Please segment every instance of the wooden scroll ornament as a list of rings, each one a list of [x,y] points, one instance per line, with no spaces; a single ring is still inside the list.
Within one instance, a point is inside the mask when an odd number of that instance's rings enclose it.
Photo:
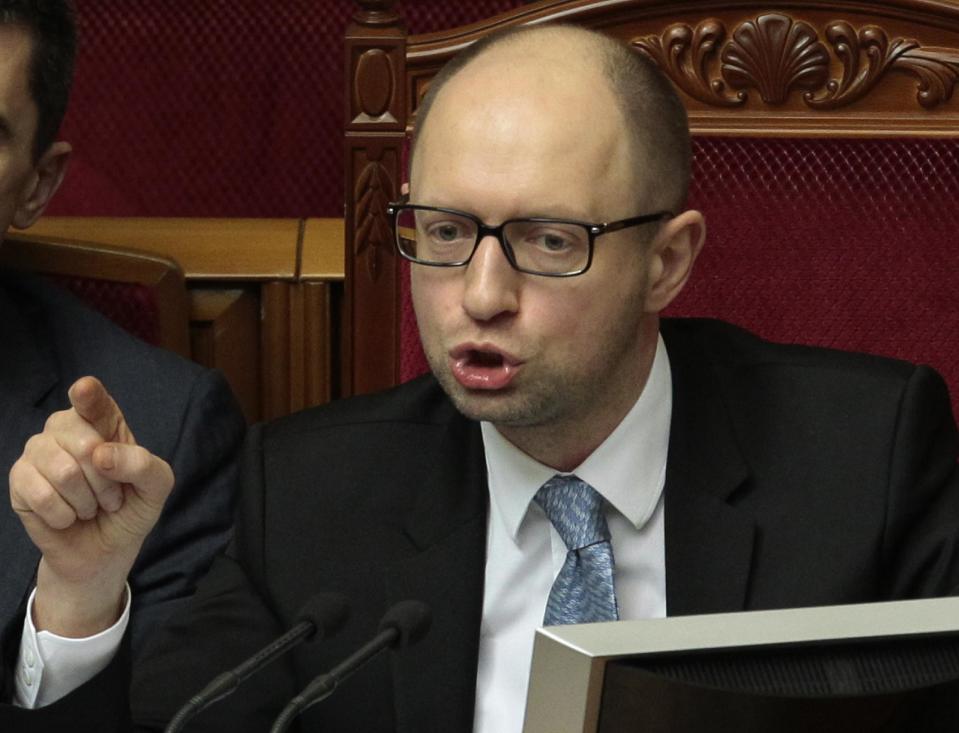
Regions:
[[[892,39],[880,26],[870,24],[857,29],[842,19],[828,24],[821,35],[811,24],[780,13],[767,13],[738,24],[728,41],[726,25],[717,19],[705,19],[694,28],[684,23],[671,24],[662,34],[645,36],[631,41],[631,45],[647,54],[663,68],[677,86],[694,99],[711,106],[731,107],[746,104],[750,90],[756,90],[767,105],[783,104],[792,92],[799,90],[806,105],[819,110],[833,110],[855,102],[869,93],[891,71],[905,72],[918,78],[917,102],[927,110],[949,100],[959,78],[959,49],[923,47],[915,40],[903,38]],[[840,79],[830,78],[830,67],[834,57],[843,70]],[[719,56],[717,76],[714,59]]]

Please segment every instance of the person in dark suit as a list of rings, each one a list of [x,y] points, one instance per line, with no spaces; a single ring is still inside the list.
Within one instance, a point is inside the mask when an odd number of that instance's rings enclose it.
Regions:
[[[689,167],[688,131],[680,102],[659,73],[624,47],[591,32],[559,26],[500,34],[472,47],[440,72],[421,106],[407,199],[392,206],[399,252],[412,261],[413,302],[432,374],[382,394],[343,401],[253,428],[245,450],[235,539],[201,584],[187,611],[170,620],[130,675],[123,644],[107,666],[70,693],[37,710],[0,709],[0,717],[30,731],[78,719],[101,731],[137,729],[160,730],[191,693],[291,625],[304,601],[319,590],[341,590],[353,599],[353,619],[340,636],[305,647],[263,671],[243,692],[208,709],[190,724],[194,730],[265,730],[289,697],[372,635],[383,608],[402,598],[424,599],[433,608],[433,627],[425,640],[390,659],[380,657],[305,716],[303,729],[331,731],[518,731],[533,629],[542,624],[922,597],[955,592],[959,581],[959,484],[956,431],[945,386],[931,369],[871,357],[769,343],[719,321],[661,321],[659,314],[683,287],[705,237],[701,214],[682,210]],[[98,631],[122,638],[123,570],[139,537],[120,547],[100,602],[54,581],[33,613],[62,633]],[[155,513],[169,489],[169,476],[157,460],[135,461],[133,446],[117,446],[107,466],[94,456],[100,477],[130,482],[143,506]],[[40,514],[33,528],[39,542],[86,553],[86,536],[67,536]],[[120,418],[105,392],[90,395],[90,412]],[[13,500],[31,504],[35,487],[22,483]],[[73,603],[90,612],[76,617],[57,611]],[[106,526],[123,518],[101,506]]]
[[[68,390],[79,378],[95,374],[122,407],[128,425],[142,447],[170,463],[179,483],[129,576],[135,599],[132,616],[133,641],[137,648],[171,611],[185,599],[229,537],[235,496],[236,458],[242,441],[244,421],[225,381],[217,374],[141,342],[49,282],[22,273],[0,272],[0,481],[5,496],[9,493],[8,475],[31,435],[41,432],[50,414],[71,408]],[[0,1],[0,147],[0,233],[12,225],[25,229],[39,217],[62,180],[71,146],[54,139],[67,103],[75,45],[72,15],[65,1]],[[22,609],[33,586],[41,554],[8,502],[0,515],[0,628],[22,624]],[[89,379],[74,389],[89,388]]]

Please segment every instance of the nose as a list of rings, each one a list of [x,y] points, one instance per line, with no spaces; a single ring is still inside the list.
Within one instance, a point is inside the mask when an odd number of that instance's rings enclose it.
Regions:
[[[463,306],[469,317],[479,321],[489,321],[503,314],[516,313],[519,302],[519,286],[522,275],[511,266],[498,240],[493,236],[486,236],[480,242],[470,262],[466,267]]]

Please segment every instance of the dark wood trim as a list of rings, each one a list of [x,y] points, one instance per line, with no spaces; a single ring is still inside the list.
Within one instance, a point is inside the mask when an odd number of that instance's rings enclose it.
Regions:
[[[192,358],[199,363],[222,372],[231,386],[248,421],[252,423],[262,419],[261,394],[261,371],[259,348],[259,299],[258,288],[254,287],[217,289],[204,288],[191,290],[190,336]]]
[[[124,244],[138,255],[152,249],[183,266],[189,300],[189,332],[183,352],[206,366],[223,371],[250,422],[276,417],[338,397],[341,372],[332,365],[339,362],[344,269],[344,222],[339,219],[274,220],[222,219],[46,217],[36,224],[29,236],[79,238],[115,245]],[[188,314],[176,316],[184,333]],[[53,263],[63,261],[57,257],[44,257]]]
[[[400,269],[394,252],[385,205],[398,197],[407,122],[405,84],[406,31],[389,0],[379,2],[361,1],[345,36],[346,72],[346,92],[344,153],[346,162],[345,261],[345,318],[354,326],[345,334],[343,355],[344,363],[342,390],[344,394],[367,392],[394,384],[398,380],[399,332],[397,325]]]

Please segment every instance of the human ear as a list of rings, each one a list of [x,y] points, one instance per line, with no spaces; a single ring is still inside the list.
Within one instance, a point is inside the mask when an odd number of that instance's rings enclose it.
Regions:
[[[665,309],[682,290],[692,271],[694,263],[704,245],[706,228],[704,217],[699,211],[688,210],[665,222],[647,251],[647,257],[649,262],[647,291],[645,301],[645,311],[651,313],[658,313]]]
[[[15,228],[24,229],[32,225],[41,215],[63,180],[72,148],[68,142],[55,142],[41,155],[22,192],[22,197],[14,214],[12,223]]]

